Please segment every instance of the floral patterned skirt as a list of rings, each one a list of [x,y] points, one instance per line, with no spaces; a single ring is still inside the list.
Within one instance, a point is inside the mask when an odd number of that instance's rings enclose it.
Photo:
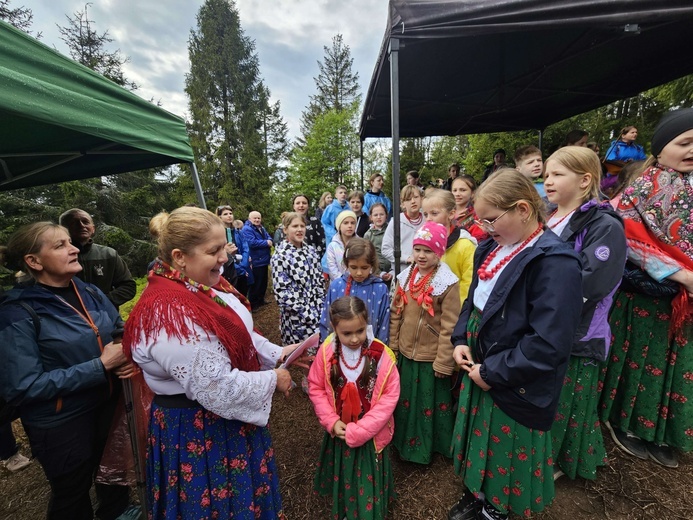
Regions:
[[[600,377],[603,387],[600,403],[600,416],[602,421],[609,420],[614,429],[629,430],[642,439],[659,443],[666,443],[685,452],[693,450],[693,325],[687,324],[683,334],[683,340],[669,339],[669,325],[671,317],[671,298],[658,298],[631,292],[617,291],[609,318],[613,338],[611,351],[608,359],[602,366]]]
[[[456,473],[461,476],[467,489],[477,496],[482,492],[487,500],[503,513],[511,512],[528,517],[534,512],[540,512],[554,500],[554,490],[551,433],[528,428],[515,421],[497,407],[489,393],[482,390],[465,374],[461,379],[459,405],[450,449]],[[481,312],[476,308],[471,314],[468,324],[468,343],[474,353],[477,333]]]
[[[435,377],[432,363],[413,361],[400,354],[397,364],[400,375],[400,397],[394,413],[395,427],[393,443],[402,459],[416,463],[427,464],[431,462],[432,455],[435,451],[449,458],[449,446],[453,429],[455,408],[452,395],[450,377],[440,378]]]
[[[606,465],[607,461],[598,413],[598,404],[599,396],[598,389],[599,366],[595,360],[583,357],[571,356],[564,382],[554,423],[551,430],[554,459],[561,469],[571,480],[578,476],[591,480],[595,480],[597,467]]]
[[[359,448],[351,448],[342,440],[325,433],[322,444],[320,457],[314,483],[314,490],[322,496],[333,496],[332,515],[333,520],[351,519],[372,520],[381,520],[387,517],[388,507],[396,497],[388,445],[381,453],[376,454],[374,444],[371,440]]]
[[[268,428],[255,426],[237,421],[224,419],[198,406],[191,408],[166,408],[153,403],[150,418],[147,459],[148,519],[191,519],[208,518],[253,520],[285,519],[282,509],[277,470]]]

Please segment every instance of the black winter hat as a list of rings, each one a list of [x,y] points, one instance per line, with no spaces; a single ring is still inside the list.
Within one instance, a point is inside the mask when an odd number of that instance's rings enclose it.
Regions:
[[[652,153],[655,157],[659,156],[666,145],[681,134],[689,130],[693,129],[693,108],[686,108],[666,113],[660,120],[655,129],[651,144]]]

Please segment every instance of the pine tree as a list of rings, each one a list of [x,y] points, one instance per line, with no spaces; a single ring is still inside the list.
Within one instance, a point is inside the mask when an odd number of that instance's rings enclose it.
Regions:
[[[239,207],[238,214],[251,210],[263,210],[273,183],[273,170],[276,166],[272,146],[279,143],[275,138],[281,131],[279,104],[271,109],[268,101],[269,95],[260,78],[258,60],[253,41],[244,34],[234,2],[227,0],[206,0],[197,15],[197,28],[191,31],[189,42],[190,71],[186,76],[185,89],[189,99],[191,143],[194,149],[203,185],[210,198]],[[271,120],[275,123],[271,128],[277,130],[273,136],[267,123]]]
[[[307,109],[303,112],[301,122],[301,130],[304,139],[310,132],[317,116],[329,110],[335,110],[339,111],[349,108],[356,101],[360,102],[358,78],[358,73],[352,71],[353,61],[349,46],[344,44],[342,35],[338,34],[333,37],[331,47],[324,46],[324,58],[322,62],[318,61],[319,74],[314,79],[318,93],[311,96]]]
[[[100,34],[94,29],[95,22],[89,19],[88,12],[88,4],[86,4],[83,11],[78,11],[74,13],[72,18],[66,15],[68,25],[64,27],[56,24],[61,35],[61,39],[67,44],[71,57],[76,61],[95,71],[119,85],[135,91],[138,86],[124,76],[122,66],[129,61],[128,57],[121,56],[120,51],[108,52],[105,48],[106,44],[111,44],[113,40],[106,31]]]
[[[9,8],[10,0],[0,0],[0,19],[29,34],[31,34],[30,28],[33,22],[33,13],[31,9],[23,6],[16,8]],[[40,33],[35,36],[38,40],[41,36]]]

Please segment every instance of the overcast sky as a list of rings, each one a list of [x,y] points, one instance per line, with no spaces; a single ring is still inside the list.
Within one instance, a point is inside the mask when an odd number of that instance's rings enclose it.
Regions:
[[[271,91],[273,101],[280,100],[283,116],[288,124],[291,137],[298,136],[300,116],[315,88],[313,77],[318,75],[317,61],[323,59],[325,46],[330,46],[333,35],[341,32],[354,60],[354,69],[359,75],[361,94],[365,97],[387,22],[387,0],[236,0],[243,30],[255,43],[262,77]],[[118,50],[132,60],[124,66],[125,76],[139,85],[137,94],[146,99],[160,100],[164,109],[187,118],[187,98],[184,91],[184,76],[189,70],[187,43],[191,29],[196,28],[196,15],[204,0],[93,0],[88,9],[89,19],[94,21],[97,33],[107,30],[114,41],[108,51]],[[24,6],[34,11],[32,33],[42,32],[41,42],[67,55],[66,45],[61,41],[55,24],[68,25],[65,15],[84,10],[85,2],[69,0],[11,0],[10,9]]]

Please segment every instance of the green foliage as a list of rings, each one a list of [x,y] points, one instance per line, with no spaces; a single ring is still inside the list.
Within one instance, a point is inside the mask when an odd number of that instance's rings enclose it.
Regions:
[[[305,144],[294,148],[287,178],[283,190],[289,197],[296,192],[303,192],[313,200],[317,200],[324,191],[333,189],[337,184],[344,184],[351,188],[360,185],[360,175],[356,169],[359,152],[358,136],[355,130],[356,119],[358,114],[358,106],[355,101],[348,109],[340,110],[332,109],[316,116],[311,133],[306,137]]]
[[[135,279],[137,288],[135,297],[131,300],[120,306],[119,312],[123,320],[127,320],[131,312],[147,285],[147,276],[143,276]]]

